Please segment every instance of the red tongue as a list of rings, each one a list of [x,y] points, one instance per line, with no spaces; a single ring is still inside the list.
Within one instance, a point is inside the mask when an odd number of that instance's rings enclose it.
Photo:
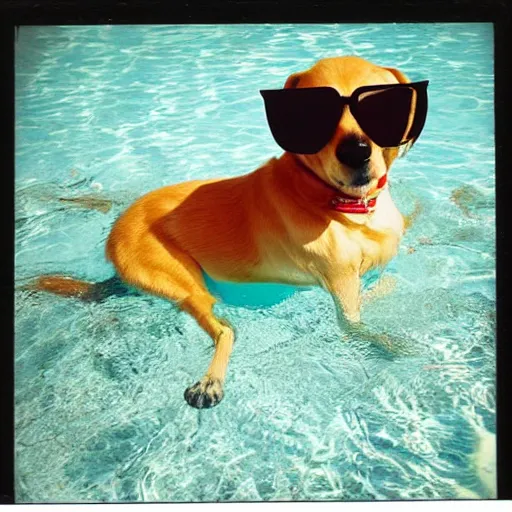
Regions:
[[[387,181],[387,173],[385,173],[379,180],[377,184],[377,189],[383,188]]]

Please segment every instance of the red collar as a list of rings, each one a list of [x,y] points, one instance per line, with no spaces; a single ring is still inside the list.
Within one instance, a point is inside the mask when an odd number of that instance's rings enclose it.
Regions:
[[[369,198],[354,198],[340,191],[337,191],[330,204],[333,209],[342,213],[357,214],[367,214],[373,212],[376,206],[377,197],[381,190],[385,185],[387,181],[387,172],[379,180],[375,191],[373,197]]]

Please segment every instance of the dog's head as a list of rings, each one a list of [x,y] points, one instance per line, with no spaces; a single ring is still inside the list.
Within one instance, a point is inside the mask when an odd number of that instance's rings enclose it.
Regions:
[[[293,93],[294,97],[287,110],[282,99],[289,101],[290,93],[282,94],[275,103],[282,102],[280,117],[294,117],[293,122],[282,122],[276,117],[273,132],[275,137],[278,130],[293,129],[304,120],[299,117],[309,111],[309,128],[299,127],[298,131],[309,130],[310,139],[325,137],[321,133],[324,128],[322,124],[332,124],[326,130],[327,141],[321,148],[306,152],[292,151],[303,164],[330,185],[353,197],[363,197],[375,190],[379,181],[387,172],[392,162],[399,155],[399,144],[392,146],[382,143],[388,129],[385,119],[398,117],[405,132],[411,133],[412,124],[418,127],[414,112],[417,102],[416,91],[407,87],[376,89],[370,86],[383,86],[410,83],[409,79],[397,69],[380,67],[358,57],[351,56],[322,59],[308,70],[292,74],[286,81],[284,91],[292,89],[308,89],[308,91]],[[372,139],[369,132],[375,133],[380,131],[381,145]],[[407,148],[415,142],[413,137],[401,146]],[[397,99],[399,113],[394,113],[393,98]],[[319,104],[318,115],[314,113],[316,106],[315,94]],[[351,103],[348,99],[356,91]],[[329,101],[334,106],[329,112]],[[420,118],[419,132],[423,125]],[[365,131],[361,126],[366,120]],[[301,109],[301,97],[305,100]],[[385,91],[386,95],[376,96]],[[392,123],[388,123],[392,133]],[[303,137],[302,145],[307,140]]]

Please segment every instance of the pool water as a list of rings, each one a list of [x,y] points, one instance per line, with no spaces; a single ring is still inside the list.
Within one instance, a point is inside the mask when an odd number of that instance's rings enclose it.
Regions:
[[[394,163],[390,179],[395,203],[407,214],[418,199],[424,208],[384,276],[395,280],[395,289],[364,304],[361,319],[375,330],[405,340],[416,350],[393,354],[363,339],[339,331],[331,296],[316,287],[297,291],[275,285],[259,289],[209,282],[224,299],[215,308],[236,327],[237,335],[222,403],[214,409],[197,411],[186,404],[182,393],[204,373],[212,354],[212,343],[191,318],[162,299],[143,294],[114,295],[97,304],[18,289],[15,301],[15,398],[16,498],[18,502],[284,500],[364,500],[495,497],[495,298],[494,106],[493,36],[491,24],[390,24],[386,25],[302,25],[21,27],[16,44],[16,211],[15,274],[17,286],[40,274],[58,273],[98,282],[113,276],[113,267],[104,260],[104,244],[114,220],[136,197],[158,187],[190,179],[243,175],[281,152],[269,133],[259,89],[281,88],[288,74],[305,69],[324,56],[355,54],[382,65],[400,68],[413,80],[429,79],[429,114],[423,135],[408,155]],[[89,210],[58,198],[98,197],[105,202]]]

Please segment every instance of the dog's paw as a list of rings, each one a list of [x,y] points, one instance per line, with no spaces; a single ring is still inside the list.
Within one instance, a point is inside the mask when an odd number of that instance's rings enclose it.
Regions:
[[[221,381],[217,379],[213,379],[209,377],[204,377],[199,381],[185,390],[184,397],[188,404],[198,409],[214,407],[216,405],[223,399],[223,389]]]

